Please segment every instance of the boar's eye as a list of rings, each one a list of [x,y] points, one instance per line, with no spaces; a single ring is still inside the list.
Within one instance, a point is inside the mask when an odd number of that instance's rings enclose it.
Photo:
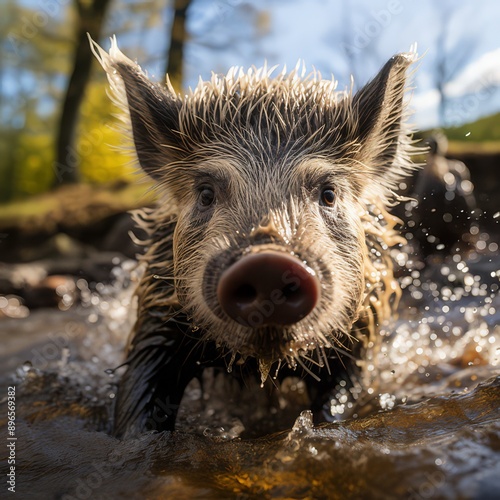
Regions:
[[[210,206],[214,203],[215,199],[215,194],[212,188],[208,187],[209,186],[204,186],[199,190],[198,203],[201,208],[206,208]]]
[[[331,188],[326,188],[321,191],[320,200],[320,204],[323,206],[327,207],[331,207],[334,205],[336,197],[335,194],[334,190]]]

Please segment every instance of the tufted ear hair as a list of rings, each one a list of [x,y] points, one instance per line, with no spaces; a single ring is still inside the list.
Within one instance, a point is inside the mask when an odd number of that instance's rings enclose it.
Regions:
[[[409,157],[412,151],[411,140],[408,135],[409,131],[405,121],[407,116],[404,100],[406,86],[407,70],[417,56],[414,52],[400,54],[393,57],[385,64],[376,77],[359,90],[352,98],[353,126],[353,135],[360,148],[357,159],[369,175],[373,179],[386,190],[392,191],[401,177],[407,174],[412,167]]]
[[[111,91],[111,98],[123,111],[123,119],[127,124],[132,135],[138,159],[143,170],[153,178],[159,180],[163,178],[162,171],[166,165],[179,159],[182,151],[179,128],[179,111],[182,103],[167,80],[167,88],[151,83],[139,66],[124,55],[118,48],[115,36],[111,40],[111,47],[108,53],[89,37],[92,51],[107,73]]]

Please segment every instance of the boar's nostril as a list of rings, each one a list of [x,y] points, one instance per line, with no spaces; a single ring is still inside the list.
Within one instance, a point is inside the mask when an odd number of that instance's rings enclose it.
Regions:
[[[252,303],[257,297],[257,292],[253,285],[246,283],[244,283],[236,289],[234,293],[234,298],[237,303],[245,304]]]
[[[281,252],[271,251],[265,251],[243,257],[225,270],[220,277],[217,289],[217,295],[220,306],[227,315],[241,324],[255,328],[261,326],[270,324],[285,325],[296,323],[309,314],[314,308],[320,298],[320,283],[313,271],[296,258]]]
[[[302,299],[302,293],[304,292],[303,287],[301,287],[295,286],[291,284],[287,284],[287,285],[283,287],[282,292],[285,298],[289,303],[294,303],[292,302],[296,301],[300,302]]]

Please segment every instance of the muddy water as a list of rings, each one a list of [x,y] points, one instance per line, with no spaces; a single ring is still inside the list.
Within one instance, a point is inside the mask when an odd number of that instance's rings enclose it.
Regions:
[[[498,256],[492,255],[453,256],[444,261],[437,261],[420,270],[403,254],[394,255],[406,270],[400,278],[404,291],[398,319],[384,326],[382,347],[370,348],[363,378],[351,391],[341,384],[336,388],[329,409],[330,423],[313,426],[308,412],[294,413],[292,402],[300,392],[300,381],[291,382],[289,388],[293,428],[258,438],[247,438],[252,415],[259,413],[260,387],[249,388],[248,394],[238,394],[234,387],[229,387],[223,374],[208,373],[203,387],[191,383],[179,413],[179,431],[172,435],[151,433],[121,442],[107,435],[117,376],[104,371],[120,364],[124,342],[134,317],[133,285],[137,277],[130,267],[116,269],[116,283],[91,292],[84,281],[78,282],[84,305],[64,311],[17,312],[25,318],[0,319],[2,350],[0,422],[6,428],[8,386],[15,387],[15,461],[15,487],[18,498],[215,498],[457,498],[500,499],[500,308]],[[2,480],[1,497],[9,493],[7,481]],[[9,315],[16,316],[15,302]]]

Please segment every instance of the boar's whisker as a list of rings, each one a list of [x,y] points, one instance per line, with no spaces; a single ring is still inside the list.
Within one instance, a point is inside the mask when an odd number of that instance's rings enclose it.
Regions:
[[[311,377],[317,381],[320,381],[321,379],[318,375],[311,371],[303,361],[302,362],[303,356],[301,355],[294,357],[294,361],[295,361],[301,366],[304,371],[308,373]],[[308,357],[303,359],[308,359],[309,361]]]

